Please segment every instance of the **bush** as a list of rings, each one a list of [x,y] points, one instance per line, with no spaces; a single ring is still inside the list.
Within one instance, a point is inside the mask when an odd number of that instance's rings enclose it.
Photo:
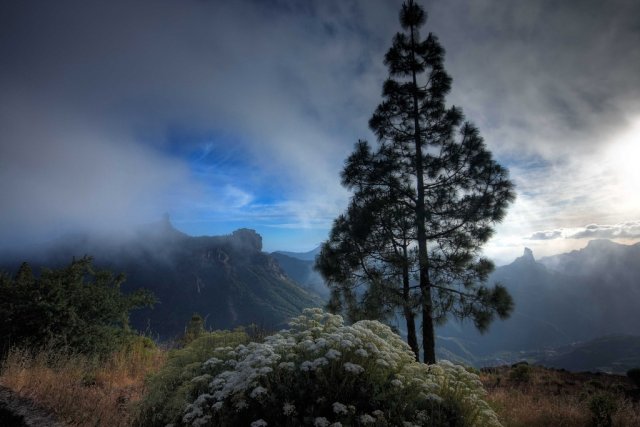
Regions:
[[[592,415],[592,422],[595,427],[612,427],[612,418],[617,409],[617,405],[615,397],[610,394],[603,393],[595,396],[590,400],[589,405]]]
[[[265,338],[264,342],[215,349],[205,362],[195,367],[189,380],[195,386],[181,423],[191,425],[297,426],[302,425],[324,426],[359,425],[446,426],[500,426],[494,413],[483,399],[484,391],[477,376],[447,362],[431,365],[418,363],[408,345],[388,327],[376,321],[361,321],[346,327],[340,316],[323,313],[321,309],[309,309],[290,323],[291,328]]]
[[[123,275],[115,276],[107,271],[95,271],[90,256],[74,261],[67,267],[59,270],[44,269],[39,277],[35,276],[27,263],[23,263],[14,278],[0,273],[0,348],[6,351],[12,346],[26,346],[36,348],[53,345],[89,355],[97,354],[107,355],[136,337],[128,328],[128,317],[130,310],[152,304],[154,300],[150,293],[142,290],[126,296],[121,293],[120,286],[124,279]]]
[[[191,318],[186,328],[184,336],[180,340],[182,344],[187,345],[202,335],[206,332],[205,326],[205,322],[201,315],[197,313],[194,313]]]
[[[514,382],[521,384],[529,383],[531,380],[531,375],[532,369],[528,364],[522,363],[523,364],[518,364],[513,367],[509,374],[509,379]]]
[[[236,346],[242,343],[246,344],[249,340],[246,333],[239,331],[217,331],[213,332],[200,332],[200,336],[191,341],[185,348],[170,351],[166,363],[161,370],[146,381],[147,392],[138,407],[137,425],[144,426],[164,426],[168,424],[179,424],[182,418],[184,409],[188,402],[188,398],[199,391],[200,384],[191,380],[200,374],[202,363],[209,359],[216,348],[232,346]]]
[[[631,379],[637,388],[640,388],[640,368],[633,368],[627,371],[627,377]]]

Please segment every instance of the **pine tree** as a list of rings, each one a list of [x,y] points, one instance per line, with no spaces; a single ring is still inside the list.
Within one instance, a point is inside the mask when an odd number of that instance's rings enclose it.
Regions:
[[[407,217],[408,225],[406,236],[410,241],[405,261],[417,277],[409,287],[411,291],[416,290],[419,296],[417,305],[412,303],[415,299],[410,292],[402,307],[417,311],[422,316],[422,342],[425,362],[435,363],[434,323],[446,321],[449,315],[461,318],[472,318],[479,330],[485,330],[496,315],[506,318],[512,309],[512,299],[501,285],[488,288],[484,284],[494,264],[481,256],[481,247],[493,235],[493,226],[504,218],[508,204],[516,197],[507,171],[493,160],[477,129],[465,119],[459,107],[445,107],[445,98],[451,87],[451,80],[443,66],[444,50],[431,32],[423,41],[418,30],[426,23],[426,14],[420,6],[410,0],[401,7],[400,20],[404,32],[397,33],[384,59],[390,74],[383,86],[383,102],[378,106],[369,123],[379,142],[378,150],[372,154],[366,143],[360,142],[343,170],[343,184],[354,192],[352,204],[360,202],[375,194],[383,195],[388,204],[398,206]],[[360,240],[375,240],[376,232],[393,222],[388,216],[369,224],[370,235],[360,236]],[[332,238],[324,246],[318,263],[330,262],[331,248],[338,248],[340,239],[332,231]],[[345,287],[339,285],[339,276],[324,275],[337,294]],[[405,287],[398,285],[383,288],[397,290]],[[341,223],[340,217],[334,225],[334,231]],[[388,260],[378,259],[377,264],[385,264]],[[352,253],[363,262],[362,254]],[[381,212],[392,212],[388,205]],[[342,279],[349,278],[349,272],[344,272]],[[412,315],[405,310],[405,319]]]
[[[379,179],[389,171],[384,171],[385,163],[375,159],[367,142],[359,141],[355,152],[349,158],[343,174],[343,185],[357,188],[346,213],[336,219],[328,241],[323,244],[316,268],[333,287],[329,308],[332,312],[344,312],[350,321],[372,318],[382,320],[391,320],[399,308],[404,316],[408,335],[408,343],[418,359],[419,354],[414,309],[417,301],[415,290],[411,290],[411,267],[415,262],[415,251],[411,249],[411,243],[414,239],[410,220],[411,213],[404,204],[397,203],[398,195],[394,193],[394,187],[387,187],[383,192],[369,184],[372,179]],[[366,290],[356,294],[361,284],[366,284]]]

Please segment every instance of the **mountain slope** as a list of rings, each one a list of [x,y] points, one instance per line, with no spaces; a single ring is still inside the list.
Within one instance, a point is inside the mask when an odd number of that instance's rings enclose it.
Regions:
[[[253,323],[269,329],[278,328],[306,307],[322,305],[322,301],[316,296],[302,288],[286,275],[274,258],[262,252],[262,239],[254,230],[241,229],[228,236],[190,237],[176,230],[166,221],[151,225],[123,241],[108,241],[85,236],[76,236],[57,242],[44,252],[27,258],[33,265],[60,266],[68,263],[72,258],[89,254],[95,257],[95,266],[125,273],[127,278],[122,288],[126,292],[139,288],[149,288],[160,301],[154,308],[132,312],[131,322],[135,328],[166,338],[179,336],[194,312],[202,314],[208,327],[220,329]]]
[[[320,252],[321,247],[319,246],[314,249],[310,251],[306,252],[295,252],[281,251],[277,251],[272,254],[281,254],[293,258],[300,260],[306,261],[310,261],[315,262],[315,258]]]
[[[613,335],[592,340],[573,344],[559,348],[535,358],[535,362],[544,366],[566,369],[572,371],[598,371],[625,374],[629,369],[640,367],[640,336],[624,335]]]
[[[274,252],[270,254],[279,264],[288,276],[305,288],[314,292],[327,300],[329,296],[329,289],[325,284],[321,275],[314,270],[315,259],[309,260],[288,255],[284,252]]]

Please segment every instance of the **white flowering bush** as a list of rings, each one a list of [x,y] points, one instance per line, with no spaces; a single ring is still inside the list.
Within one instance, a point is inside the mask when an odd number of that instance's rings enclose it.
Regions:
[[[447,362],[431,365],[416,362],[413,354],[405,342],[388,327],[376,321],[361,321],[349,326],[343,324],[342,317],[325,313],[319,309],[309,309],[290,323],[291,328],[268,337],[261,343],[217,348],[191,381],[198,384],[199,393],[194,395],[185,410],[182,423],[195,426],[314,426],[319,427],[360,426],[500,426],[494,413],[483,399],[484,391],[477,376]]]
[[[161,370],[147,379],[145,384],[147,391],[137,406],[136,422],[133,424],[139,427],[154,427],[180,423],[183,415],[184,406],[191,401],[191,397],[205,391],[207,387],[206,378],[200,376],[204,362],[210,359],[210,355],[217,348],[224,346],[236,346],[240,344],[249,342],[249,336],[244,332],[238,330],[234,331],[222,331],[206,332],[183,348],[170,351],[166,362]]]

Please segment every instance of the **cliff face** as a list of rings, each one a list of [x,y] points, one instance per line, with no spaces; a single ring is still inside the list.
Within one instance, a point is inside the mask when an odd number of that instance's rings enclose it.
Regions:
[[[262,252],[262,237],[253,230],[240,229],[227,236],[205,237],[187,237],[171,244],[158,253],[147,253],[143,245],[137,255],[114,263],[115,270],[124,270],[127,275],[126,290],[144,287],[154,292],[160,301],[154,309],[147,309],[132,314],[132,325],[139,329],[148,329],[164,338],[181,334],[188,319],[196,312],[205,318],[207,326],[218,329],[232,328],[236,326],[254,324],[270,329],[281,328],[291,317],[300,313],[303,308],[322,304],[319,299],[302,288],[285,274],[274,258]]]

